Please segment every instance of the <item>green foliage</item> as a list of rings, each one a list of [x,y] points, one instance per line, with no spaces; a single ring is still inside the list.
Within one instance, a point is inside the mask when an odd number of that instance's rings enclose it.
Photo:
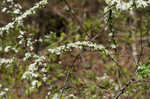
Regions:
[[[139,69],[137,71],[138,75],[144,78],[150,77],[150,65],[148,64],[143,64],[143,65],[138,67]]]

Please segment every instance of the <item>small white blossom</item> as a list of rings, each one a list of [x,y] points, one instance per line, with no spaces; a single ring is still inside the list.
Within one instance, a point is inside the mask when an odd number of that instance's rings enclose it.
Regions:
[[[49,95],[52,93],[49,91],[48,94]]]
[[[20,46],[22,43],[23,45],[24,40],[23,39],[19,41]]]
[[[32,86],[34,88],[37,86],[38,80],[34,80],[34,82],[33,80],[31,84]]]
[[[34,50],[33,46],[30,46],[30,50],[33,51]]]
[[[2,12],[6,12],[7,8],[5,6],[2,10]]]
[[[33,63],[29,65],[29,71],[33,72],[37,70],[39,68],[35,66],[38,64],[35,63]]]
[[[46,68],[42,68],[41,71],[45,73],[46,72],[47,72]]]
[[[114,49],[117,47],[115,46],[117,45],[113,44],[110,46]]]
[[[13,2],[13,0],[7,0],[7,2]]]
[[[104,75],[100,78],[98,79],[103,80],[110,78],[109,77],[105,72]]]
[[[48,78],[46,76],[41,79],[45,82],[46,82]]]
[[[0,94],[0,96],[4,96],[6,93],[7,92],[1,91]]]
[[[40,42],[44,41],[40,38],[39,41]]]
[[[30,58],[32,54],[28,52],[29,53],[25,53],[25,56],[23,60],[25,61],[26,60]]]
[[[13,52],[14,50],[16,54],[17,52],[18,54],[18,50],[16,48],[12,48]]]
[[[18,9],[16,9],[12,12],[15,14],[19,14],[20,12],[20,10]]]
[[[4,88],[4,91],[8,91],[10,89],[8,88]]]
[[[8,59],[4,58],[0,58],[0,65],[3,64],[11,64],[14,60],[14,58]]]
[[[33,78],[37,78],[39,75],[38,74],[33,72],[28,71],[24,73],[22,77],[22,79],[27,79],[31,80]]]
[[[9,51],[11,47],[12,46],[9,46],[5,47],[4,51],[6,52],[10,52]]]
[[[23,35],[26,33],[24,31],[20,31],[20,34]]]
[[[52,99],[58,99],[58,94],[57,93],[53,95],[55,96],[52,97]]]

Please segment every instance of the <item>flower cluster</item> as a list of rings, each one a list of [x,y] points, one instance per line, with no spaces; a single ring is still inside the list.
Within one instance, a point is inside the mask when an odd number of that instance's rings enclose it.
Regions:
[[[35,45],[33,44],[37,42],[37,41],[32,39],[32,34],[30,35],[26,35],[26,32],[21,30],[20,33],[21,34],[17,37],[19,40],[19,45],[25,47],[25,45],[27,49],[28,47],[30,51],[33,51],[34,49],[33,45]],[[27,36],[28,36],[28,37],[27,38]]]
[[[4,64],[9,66],[11,64],[14,62],[14,58],[9,59],[5,58],[0,58],[0,66]]]
[[[30,64],[27,71],[23,74],[22,79],[25,79],[31,81],[31,85],[32,87],[30,88],[35,88],[40,86],[38,83],[41,81],[38,79],[37,81],[37,77],[38,78],[41,78],[43,82],[46,82],[47,80],[47,75],[44,73],[47,73],[45,60],[46,58],[44,56],[32,55],[29,53],[25,53],[27,54],[29,54],[25,56],[34,58],[34,62]]]
[[[10,46],[6,46],[4,49],[4,52],[7,53],[10,51],[14,51],[16,53],[19,51],[14,47]]]
[[[34,73],[38,70],[38,66],[41,66],[42,64],[43,67],[47,65],[45,64],[43,64],[43,63],[45,59],[45,57],[44,56],[40,56],[35,55],[31,57],[35,58],[35,60],[33,64],[32,62],[29,66],[28,71],[23,74],[22,78],[25,79],[29,79],[30,80],[35,77],[36,79],[38,77],[38,73]]]
[[[104,9],[104,19],[105,23],[109,23],[108,22],[110,15],[110,13],[108,12],[112,11],[110,12],[114,15],[112,16],[118,17],[118,16],[117,12],[126,11],[130,11],[134,9],[134,8],[138,9],[136,8],[142,8],[143,6],[143,8],[147,7],[150,2],[150,0],[130,0],[127,2],[126,2],[122,0],[105,0],[105,1],[107,5]],[[107,27],[106,28],[107,30]]]
[[[2,10],[0,10],[4,13],[13,14],[18,14],[16,15],[21,14],[23,13],[21,11],[22,7],[19,3],[15,3],[14,0],[3,0],[2,5],[3,6],[4,6]]]
[[[33,43],[37,42],[33,40],[32,41],[32,37],[30,37],[30,35],[26,37],[26,31],[24,31],[20,30],[20,33],[18,37],[17,37],[19,40],[19,46],[23,46],[24,47],[25,43],[29,50],[25,53],[25,57],[23,59],[24,61],[28,61],[29,59],[29,63],[30,63],[27,71],[22,75],[22,79],[30,80],[31,82],[31,88],[35,88],[39,82],[39,81],[35,79],[37,78],[41,75],[40,72],[42,72],[43,73],[42,78],[43,76],[42,80],[45,82],[47,79],[46,74],[43,74],[48,71],[45,68],[46,64],[44,63],[45,59],[45,57],[43,56],[39,56],[33,53],[32,53],[34,48],[33,47]],[[48,0],[41,0],[39,3],[35,4],[35,6],[30,9],[26,11],[21,15],[20,16],[15,18],[14,21],[9,23],[5,26],[0,28],[0,35],[3,35],[4,31],[9,32],[10,29],[15,28],[15,26],[19,26],[23,24],[23,19],[30,15],[35,14],[36,10],[37,10],[43,7],[47,4],[48,4]],[[0,58],[0,65],[6,64],[5,65],[5,66],[13,63],[14,59],[14,58],[7,59],[3,58]],[[6,53],[7,53],[12,50],[16,52],[17,54],[18,50],[17,50],[11,46],[7,46],[4,48],[0,47],[1,48],[0,50],[5,52]],[[20,13],[20,10],[15,10],[17,7],[21,9],[21,6],[17,5],[15,5],[14,9],[14,13],[16,14]],[[6,1],[14,5],[13,0],[7,0],[3,3],[6,3]],[[2,10],[2,12],[7,12],[8,14],[7,8],[4,7]],[[41,38],[40,40],[39,38],[39,42],[42,42]]]
[[[31,81],[31,85],[32,87],[30,88],[36,88],[37,84],[41,81],[38,79],[38,80],[36,79],[40,77],[41,79],[42,77],[42,82],[46,82],[48,78],[47,75],[47,71],[46,67],[47,65],[45,61],[47,59],[43,56],[39,56],[28,52],[26,53],[25,54],[24,61],[26,61],[31,59],[33,60],[34,58],[34,62],[30,64],[27,71],[23,74],[22,79],[30,80]],[[103,51],[106,53],[108,53],[110,52],[106,49],[105,48],[103,45],[99,45],[88,41],[84,41],[82,42],[78,41],[78,42],[73,43],[62,46],[52,49],[48,49],[48,54],[49,52],[53,54],[59,55],[66,51],[70,51],[74,48],[78,48],[81,49],[85,47],[89,47],[91,49],[100,51],[104,52]]]
[[[117,10],[122,10],[120,11],[125,10],[132,10],[134,6],[135,7],[138,8],[143,7],[147,7],[150,2],[150,0],[131,0],[128,2],[126,2],[122,0],[105,0],[105,1],[109,6],[113,6],[114,5]]]
[[[0,35],[2,35],[4,31],[8,32],[9,30],[10,29],[15,27],[15,25],[22,25],[23,23],[23,19],[30,15],[34,14],[35,13],[37,9],[39,9],[43,7],[47,4],[48,4],[48,1],[47,0],[43,0],[38,3],[33,7],[28,10],[20,16],[16,18],[15,19],[14,21],[9,23],[5,26],[0,28]]]
[[[59,55],[64,52],[68,51],[72,51],[72,48],[77,48],[81,49],[85,47],[88,47],[94,50],[105,51],[103,52],[108,53],[110,52],[106,49],[105,48],[103,45],[99,45],[95,43],[93,43],[89,41],[81,41],[83,42],[78,41],[74,43],[72,43],[65,45],[52,49],[48,49],[49,52],[53,54]]]

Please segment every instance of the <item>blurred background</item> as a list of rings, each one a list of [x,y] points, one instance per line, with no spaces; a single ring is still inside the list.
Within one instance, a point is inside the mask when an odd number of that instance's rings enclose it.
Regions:
[[[10,69],[2,65],[0,71],[0,83],[9,88],[10,89],[7,94],[7,99],[57,99],[56,96],[59,95],[60,90],[63,86],[64,81],[66,76],[66,72],[70,67],[75,57],[80,51],[79,49],[75,49],[71,52],[67,52],[59,56],[51,55],[46,55],[46,49],[55,47],[69,43],[79,41],[92,41],[98,44],[103,44],[107,48],[112,51],[115,55],[114,57],[121,66],[117,66],[111,59],[111,58],[98,52],[94,52],[84,48],[80,57],[75,63],[74,67],[72,68],[70,77],[64,90],[64,94],[63,99],[111,99],[118,92],[119,88],[125,84],[128,81],[135,71],[136,67],[134,64],[134,58],[132,54],[133,53],[132,44],[136,44],[138,56],[136,57],[140,57],[140,63],[145,64],[149,64],[150,52],[150,36],[149,38],[150,30],[150,7],[135,9],[132,17],[129,11],[124,11],[113,16],[113,27],[115,31],[115,38],[118,47],[116,51],[111,48],[112,40],[109,34],[111,30],[107,29],[107,25],[104,21],[104,8],[106,7],[106,3],[102,0],[67,0],[67,4],[64,0],[49,0],[47,5],[43,8],[39,10],[33,15],[29,16],[25,18],[23,27],[17,27],[11,30],[9,34],[4,34],[0,39],[0,46],[5,47],[8,45],[14,46],[19,50],[19,53],[15,54],[13,52],[5,53],[4,51],[0,51],[0,57],[2,58],[6,57],[8,58],[13,56],[17,58],[16,62]],[[49,65],[48,80],[46,83],[41,82],[40,87],[30,91],[29,87],[31,82],[27,81],[21,80],[22,74],[26,71],[31,60],[27,63],[23,61],[24,53],[30,49],[25,46],[19,46],[17,37],[19,34],[20,29],[26,31],[26,37],[30,37],[34,40],[44,39],[42,42],[38,42],[38,41],[33,44],[34,49],[34,53],[38,55],[42,55],[47,56],[47,61]],[[11,3],[3,3],[4,0],[0,0],[0,27],[4,26],[13,21],[16,17],[20,15],[35,5],[35,4],[41,0],[13,0],[19,6],[11,6],[10,7]],[[150,84],[146,82],[138,82],[140,83],[135,83],[128,87],[126,92],[121,97],[121,99],[149,99],[150,91]],[[134,30],[136,39],[136,41],[133,37],[132,33]],[[8,9],[4,9],[5,6]],[[48,97],[48,92],[50,94]]]

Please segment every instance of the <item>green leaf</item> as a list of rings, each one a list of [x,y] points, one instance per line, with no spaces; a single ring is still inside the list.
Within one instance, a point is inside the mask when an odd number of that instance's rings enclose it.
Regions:
[[[150,77],[150,65],[146,64],[141,65],[143,66],[139,66],[139,69],[137,71],[138,75],[144,77]]]

